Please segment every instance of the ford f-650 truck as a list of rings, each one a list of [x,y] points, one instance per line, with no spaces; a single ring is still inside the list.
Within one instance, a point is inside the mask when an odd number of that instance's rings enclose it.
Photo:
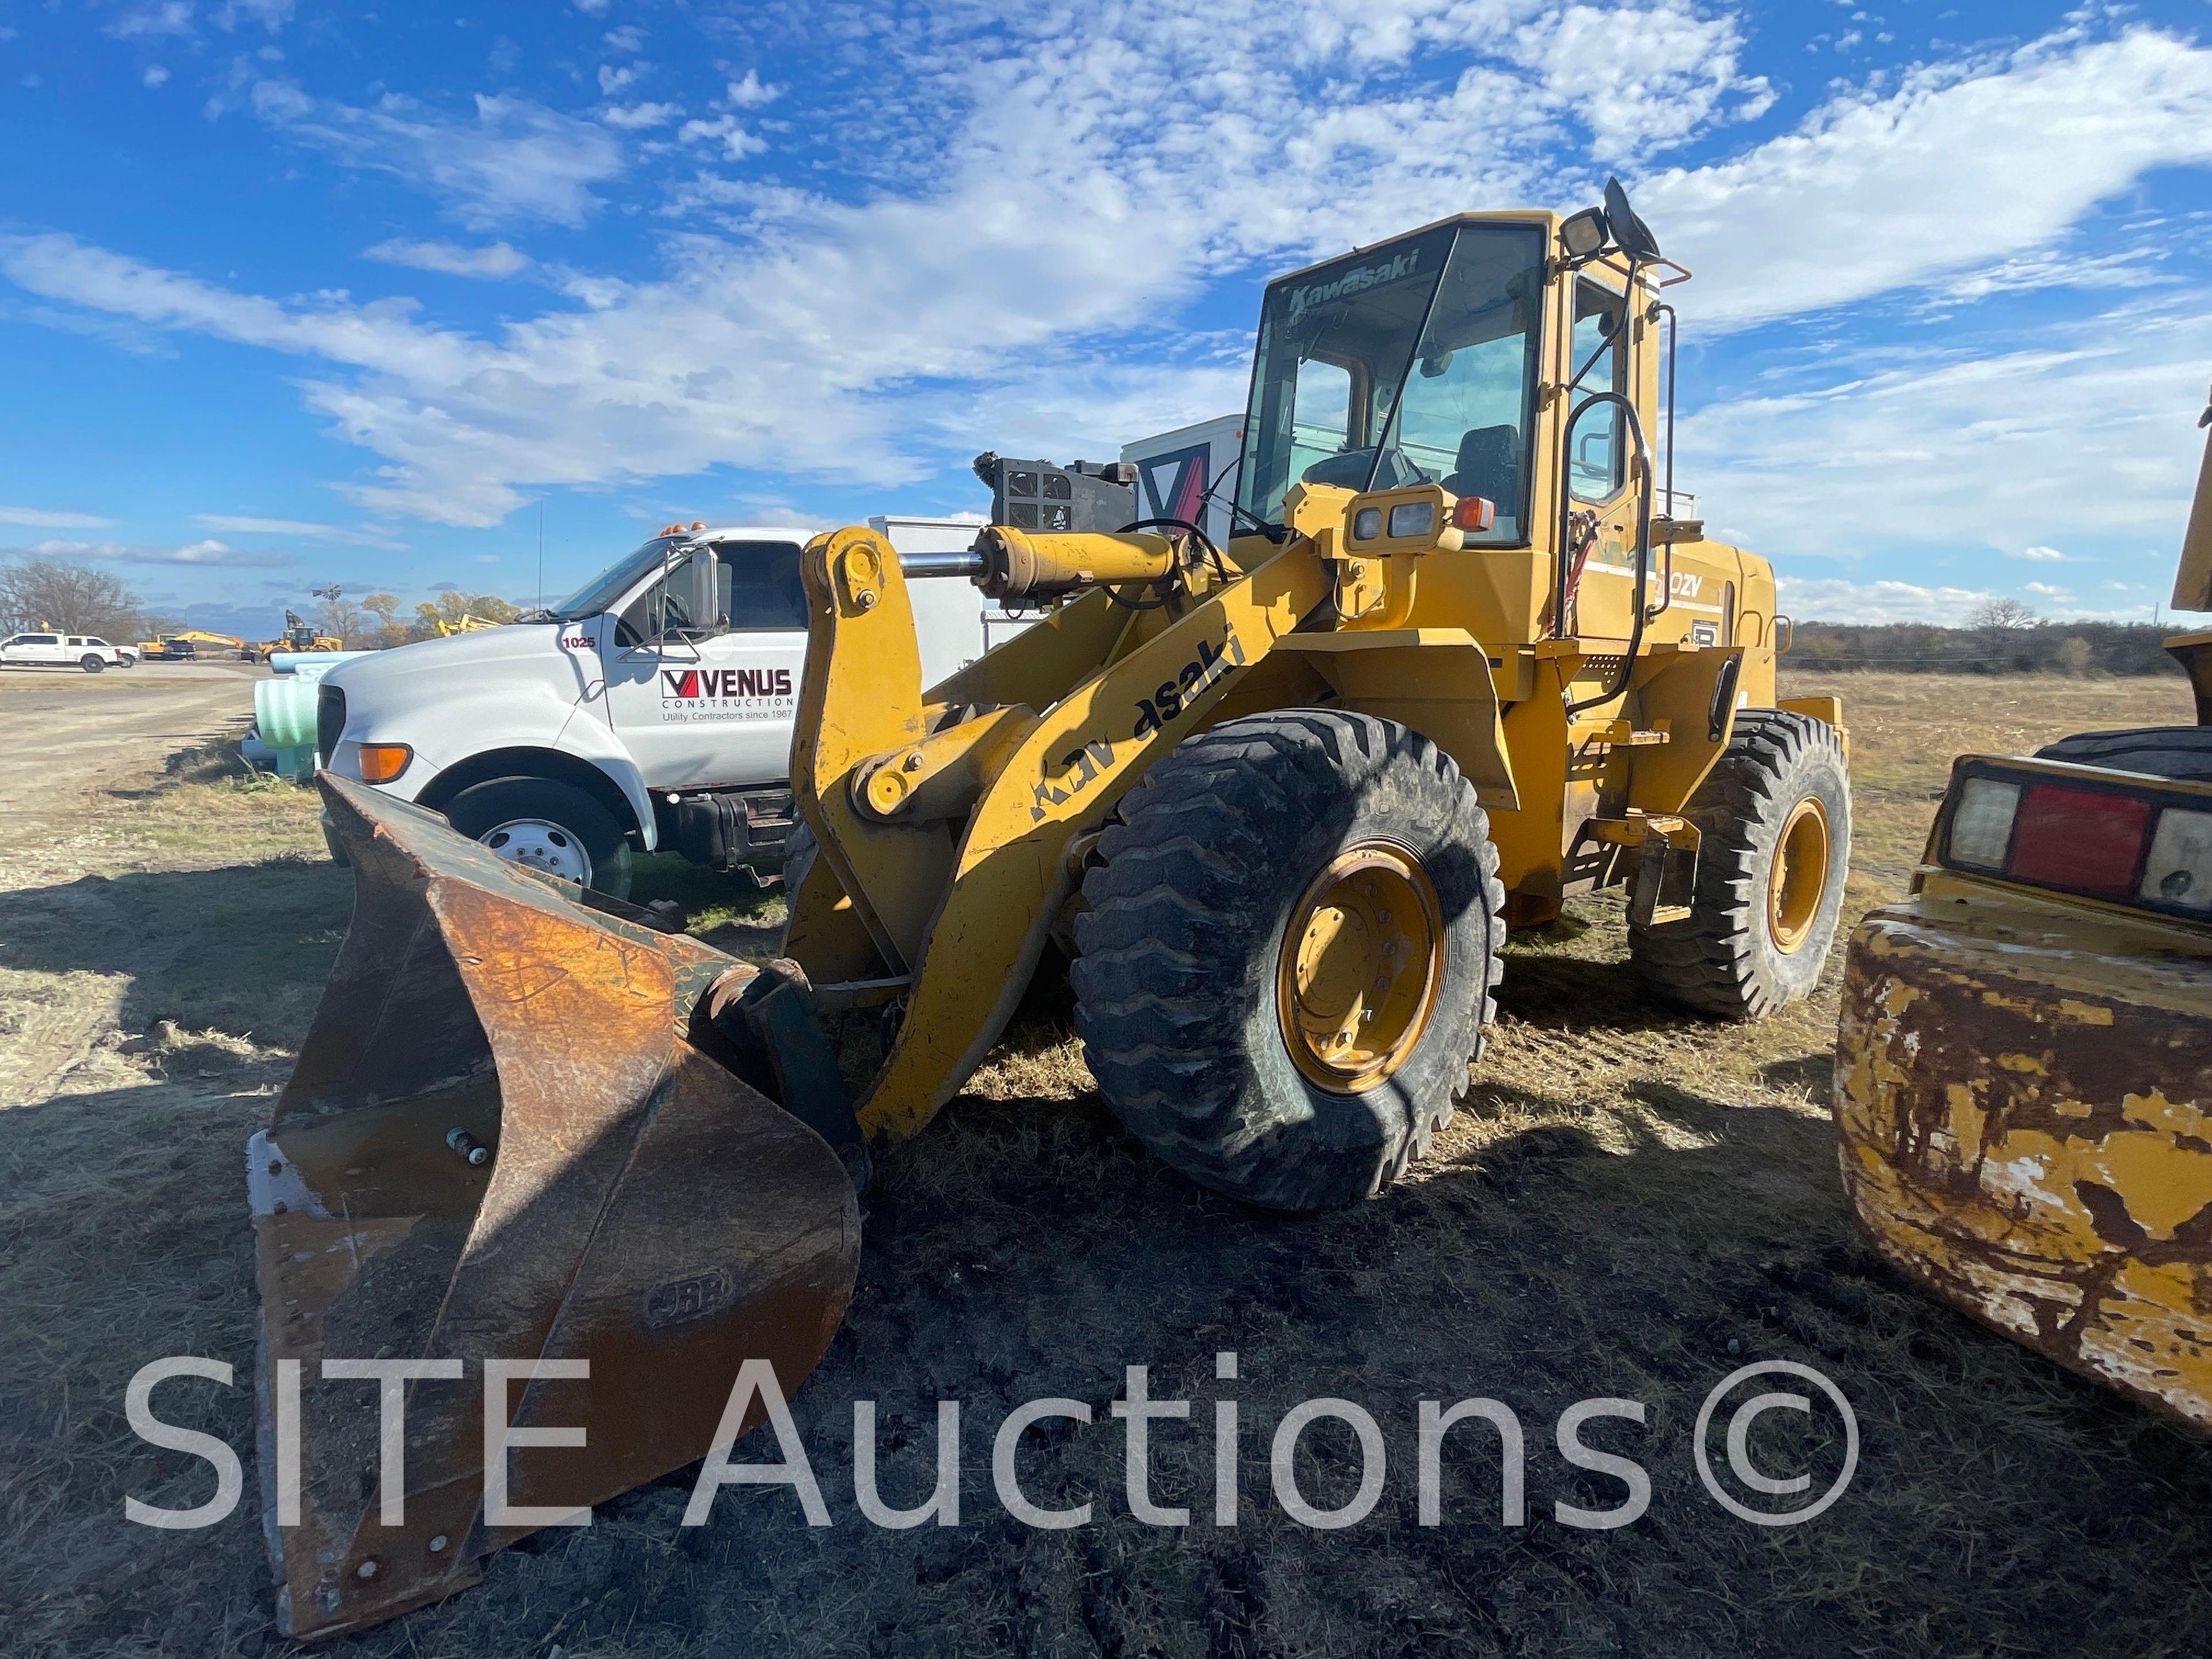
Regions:
[[[455,827],[507,857],[617,896],[628,893],[633,855],[666,848],[719,870],[779,862],[793,823],[787,779],[792,721],[806,643],[806,614],[798,563],[806,530],[691,526],[653,537],[557,606],[514,623],[372,653],[332,670],[321,680],[316,747],[326,769],[444,813]],[[1027,620],[989,604],[965,580],[917,582],[914,605],[926,682],[948,676]],[[914,575],[969,547],[982,520],[876,519]]]

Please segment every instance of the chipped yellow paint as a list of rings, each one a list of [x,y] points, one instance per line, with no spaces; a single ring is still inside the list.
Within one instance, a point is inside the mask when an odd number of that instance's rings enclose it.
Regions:
[[[2108,1006],[2090,1005],[2071,999],[2062,999],[2058,1005],[2061,1016],[2078,1023],[2110,1027],[2114,1022],[2114,1012]]]
[[[2076,930],[2048,899],[2020,907],[2003,889],[1974,894],[1951,875],[1939,901],[1929,894],[1870,915],[1848,951],[1832,1104],[1848,1198],[1878,1249],[1929,1287],[1999,1329],[2130,1395],[2200,1426],[2212,1427],[2212,931],[2146,917],[2131,940],[2107,911],[2088,915]]]

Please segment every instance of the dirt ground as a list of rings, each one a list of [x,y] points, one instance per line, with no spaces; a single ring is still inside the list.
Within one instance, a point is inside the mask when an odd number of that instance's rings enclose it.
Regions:
[[[2212,1571],[2212,1449],[1921,1297],[1862,1247],[1842,1206],[1826,1108],[1837,963],[1813,1001],[1751,1028],[1697,1024],[1648,997],[1629,973],[1613,902],[1510,945],[1499,1027],[1459,1120],[1405,1183],[1353,1211],[1300,1218],[1253,1212],[1194,1188],[1142,1152],[1097,1102],[1064,1022],[1039,1013],[929,1130],[884,1158],[852,1317],[793,1405],[834,1522],[810,1529],[787,1489],[727,1487],[704,1528],[680,1528],[690,1471],[602,1506],[589,1529],[550,1531],[495,1559],[480,1589],[322,1650],[334,1654],[2201,1654]],[[65,717],[38,690],[0,697],[0,1650],[11,1654],[279,1653],[252,1492],[255,1294],[240,1150],[268,1113],[345,925],[350,880],[324,861],[309,794],[240,778],[194,743],[245,706],[246,687],[70,684]],[[1855,744],[1856,860],[1850,915],[1902,889],[1954,752],[2027,748],[2070,731],[2188,719],[2183,683],[1863,675],[1788,688],[1842,693]],[[1694,1472],[1692,1425],[1710,1389],[1741,1364],[1772,1358],[1816,1367],[1850,1401],[1861,1438],[1856,1477],[1832,1509],[1800,1527],[1760,1528],[1718,1508]],[[1322,1395],[1358,1401],[1382,1426],[1388,1471],[1373,1514],[1341,1531],[1298,1526],[1270,1496],[1268,1438],[1291,1405]],[[207,1465],[141,1443],[123,1421],[124,1389],[139,1365],[166,1354],[204,1354],[234,1364],[240,1386],[165,1384],[162,1414],[226,1439],[246,1461],[248,1501],[207,1530],[162,1533],[125,1522],[124,1496],[182,1506],[209,1496]],[[962,1403],[962,1524],[885,1532],[861,1520],[853,1499],[853,1401],[877,1400],[886,1501],[919,1503],[931,1485],[937,1401]],[[1501,1525],[1496,1436],[1479,1422],[1451,1431],[1437,1527],[1420,1525],[1415,1483],[1417,1403],[1480,1395],[1510,1405],[1527,1437],[1527,1522]],[[1648,1470],[1649,1511],[1618,1531],[1565,1525],[1553,1505],[1617,1506],[1621,1481],[1569,1465],[1553,1440],[1561,1411],[1594,1395],[1643,1402],[1645,1421],[1594,1421],[1583,1437]],[[993,1496],[990,1437],[1015,1404],[1050,1395],[1090,1402],[1096,1421],[1043,1425],[1024,1441],[1024,1486],[1037,1504],[1094,1503],[1089,1526],[1033,1531]],[[1190,1508],[1188,1527],[1144,1525],[1122,1499],[1122,1427],[1106,1413],[1133,1364],[1193,1416],[1153,1427],[1153,1501]],[[696,873],[658,866],[644,884],[693,902],[707,937],[742,950],[773,939],[777,902],[708,891]],[[1307,1502],[1342,1504],[1358,1484],[1358,1444],[1341,1422],[1309,1430],[1294,1468]],[[1829,1480],[1841,1462],[1832,1421],[1798,1432],[1771,1413],[1753,1443],[1760,1462]],[[1243,1423],[1239,1521],[1214,1520],[1213,1407],[1235,1399]],[[67,719],[81,734],[27,767],[15,756]]]

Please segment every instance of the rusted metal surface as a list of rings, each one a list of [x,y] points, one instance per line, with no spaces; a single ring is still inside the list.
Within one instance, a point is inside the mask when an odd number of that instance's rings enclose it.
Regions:
[[[1915,901],[1871,914],[1849,945],[1833,1098],[1844,1187],[1862,1225],[1888,1260],[1948,1301],[2073,1369],[2199,1427],[2212,1427],[2212,933],[1937,873]]]
[[[263,1304],[262,1480],[284,1630],[319,1636],[374,1623],[475,1583],[485,1556],[545,1523],[486,1524],[485,1360],[586,1359],[589,1377],[514,1383],[504,1420],[514,1429],[581,1427],[583,1445],[523,1445],[508,1454],[508,1504],[579,1510],[703,1455],[742,1361],[766,1357],[788,1393],[815,1364],[841,1322],[858,1268],[858,1203],[842,1166],[818,1134],[731,1072],[701,1004],[751,971],[691,939],[663,935],[501,861],[429,814],[325,775],[321,786],[357,876],[355,921],[273,1123],[248,1149]],[[405,1394],[404,1523],[382,1524],[376,1384],[323,1378],[324,1358],[459,1359],[459,1379],[411,1381]],[[288,1361],[299,1361],[301,1496],[295,1525],[278,1511],[278,1416]],[[493,1153],[471,1165],[471,1140]]]

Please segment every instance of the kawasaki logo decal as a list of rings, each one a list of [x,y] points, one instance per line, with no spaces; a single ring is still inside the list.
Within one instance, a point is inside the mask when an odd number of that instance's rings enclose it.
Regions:
[[[1226,627],[1220,644],[1200,639],[1192,659],[1175,675],[1132,705],[1135,716],[1128,742],[1140,744],[1188,713],[1200,695],[1247,660],[1245,651],[1232,627]],[[1091,738],[1050,763],[1060,769],[1058,776],[1048,775],[1033,787],[1032,823],[1042,821],[1048,807],[1063,805],[1083,793],[1115,763],[1118,745],[1111,738]]]
[[[1414,275],[1420,249],[1411,249],[1373,265],[1356,268],[1328,282],[1303,285],[1291,290],[1287,322],[1296,324],[1310,308],[1374,288],[1401,281]]]

